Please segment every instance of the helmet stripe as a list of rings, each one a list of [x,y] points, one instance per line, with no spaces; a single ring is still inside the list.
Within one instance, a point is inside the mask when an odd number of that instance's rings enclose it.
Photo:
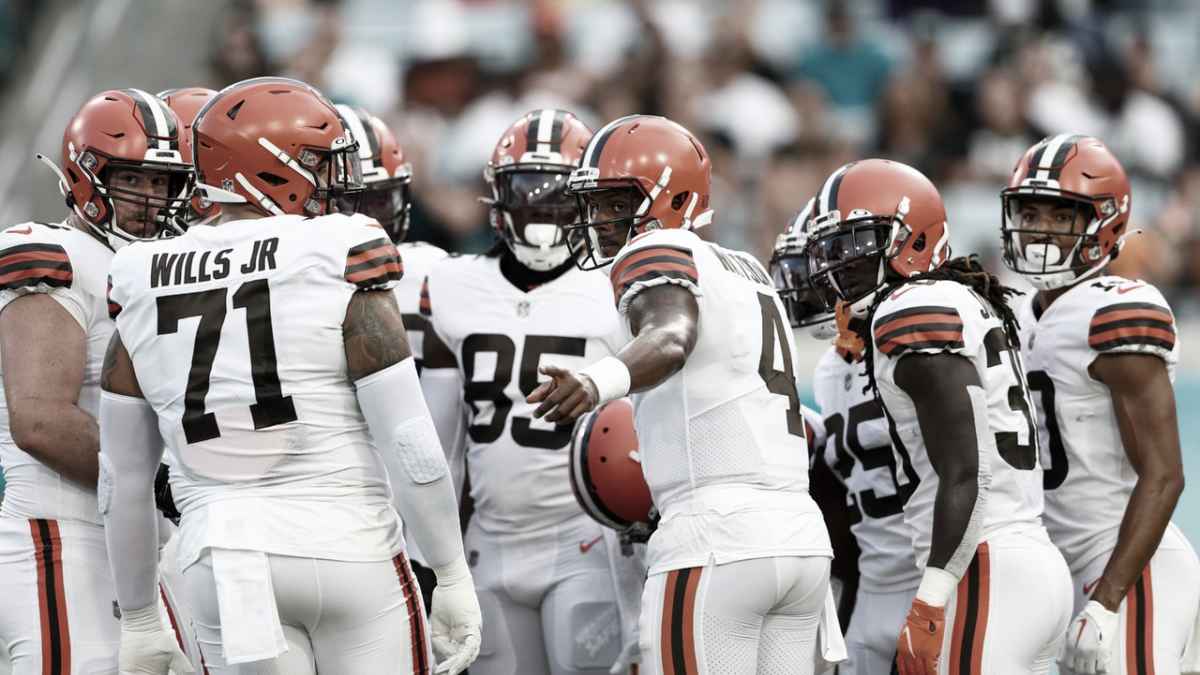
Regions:
[[[537,144],[537,152],[542,153],[546,153],[550,152],[550,145],[553,138],[553,134],[554,128],[553,121],[556,111],[548,108],[541,110],[535,123],[535,125],[531,125],[530,134],[534,136]]]
[[[351,137],[358,145],[358,156],[361,161],[368,161],[375,156],[378,144],[364,111],[345,104],[337,104],[335,108],[347,129]]]
[[[849,163],[842,166],[829,176],[823,185],[818,197],[818,214],[824,214],[836,209],[838,193],[842,179],[853,163]]]
[[[585,155],[581,164],[583,167],[598,168],[603,148],[617,128],[638,115],[629,115],[616,119],[609,123],[593,136],[585,152]]]
[[[555,110],[553,118],[552,128],[550,136],[550,151],[554,153],[560,153],[563,139],[563,129],[565,122],[566,112],[559,110]]]
[[[1054,156],[1050,164],[1049,178],[1053,180],[1059,180],[1063,166],[1070,152],[1075,146],[1078,140],[1083,137],[1079,135],[1071,135],[1063,141]]]
[[[131,89],[122,90],[133,100],[141,116],[147,132],[147,136],[157,142],[159,150],[170,150],[169,139],[168,118],[155,103],[160,101],[148,93],[137,89]]]
[[[1037,175],[1026,177],[1033,177],[1039,180],[1047,180],[1051,178],[1050,171],[1061,147],[1073,135],[1067,134],[1060,134],[1046,140],[1039,151],[1031,157],[1028,173]]]

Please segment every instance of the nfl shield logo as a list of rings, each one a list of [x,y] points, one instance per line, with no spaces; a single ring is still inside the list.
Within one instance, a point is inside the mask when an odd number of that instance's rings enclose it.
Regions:
[[[531,306],[528,300],[522,300],[517,303],[516,309],[517,317],[525,318],[529,316]]]

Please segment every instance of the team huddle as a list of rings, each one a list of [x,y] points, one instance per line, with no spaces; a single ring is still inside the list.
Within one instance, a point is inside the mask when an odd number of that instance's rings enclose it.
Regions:
[[[25,222],[0,232],[0,360],[4,387],[0,455],[7,486],[0,512],[0,654],[15,675],[93,673],[331,674],[642,675],[752,674],[955,675],[1039,673],[1200,674],[1200,560],[1170,518],[1184,485],[1172,379],[1180,348],[1172,310],[1155,287],[1106,273],[1130,232],[1130,185],[1118,160],[1095,137],[1055,135],[1027,150],[1000,195],[1005,264],[1035,287],[1025,295],[1005,286],[973,257],[951,257],[947,216],[937,188],[915,168],[877,158],[836,169],[779,236],[770,264],[699,238],[712,219],[710,157],[693,133],[664,117],[631,114],[593,131],[568,110],[535,109],[503,132],[483,170],[494,247],[482,255],[457,255],[407,240],[412,170],[393,132],[378,118],[287,78],[253,78],[222,89],[110,90],[91,98],[69,123],[54,171],[69,211],[60,223]],[[793,329],[831,344],[812,373],[797,372]],[[833,575],[834,544],[851,537],[858,550],[853,580]],[[813,465],[824,464],[841,485],[834,500],[809,494]],[[812,386],[818,409],[803,406],[798,392]]]

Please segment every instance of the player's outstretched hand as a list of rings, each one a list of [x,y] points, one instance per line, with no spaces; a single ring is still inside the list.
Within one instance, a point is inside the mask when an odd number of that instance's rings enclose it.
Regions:
[[[1078,675],[1089,675],[1107,673],[1111,656],[1116,640],[1116,632],[1118,625],[1118,614],[1110,611],[1097,601],[1091,599],[1085,607],[1074,619],[1068,629],[1059,662],[1060,666]]]
[[[536,418],[544,417],[548,422],[559,423],[569,422],[594,409],[599,399],[595,385],[587,376],[556,366],[547,365],[539,368],[539,372],[551,378],[538,386],[525,400],[529,403],[540,403],[533,413]]]
[[[170,670],[179,675],[194,673],[193,668],[179,647],[174,636],[162,625],[157,605],[153,604],[146,608],[123,611],[122,616],[119,649],[119,675],[167,675]]]
[[[431,638],[437,665],[434,671],[436,675],[457,675],[468,668],[479,654],[481,639],[481,612],[471,575],[467,572],[465,562],[453,567],[450,573],[438,573],[438,583],[433,592],[431,614]]]
[[[937,668],[943,640],[945,617],[945,607],[935,607],[920,600],[914,599],[899,637],[897,645],[897,664],[900,675],[937,675]]]

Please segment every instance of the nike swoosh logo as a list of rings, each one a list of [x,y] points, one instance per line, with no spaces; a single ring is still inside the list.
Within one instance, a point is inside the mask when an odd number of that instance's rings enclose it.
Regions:
[[[1140,288],[1144,288],[1144,284],[1137,285],[1126,287],[1116,289],[1118,294],[1124,294]]]
[[[32,230],[31,226],[26,225],[23,229],[10,228],[4,232],[6,233],[19,234],[31,234]]]
[[[1083,584],[1082,588],[1085,595],[1090,595],[1092,591],[1100,579],[1096,579],[1091,582]]]
[[[589,542],[580,542],[579,547],[581,554],[585,554],[589,552],[594,545],[601,541],[603,537],[601,534],[594,539]]]

